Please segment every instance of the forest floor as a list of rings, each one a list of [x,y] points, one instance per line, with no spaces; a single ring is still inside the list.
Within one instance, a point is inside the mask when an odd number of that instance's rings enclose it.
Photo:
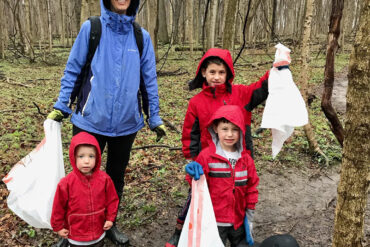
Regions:
[[[310,117],[320,146],[330,159],[330,166],[325,166],[322,158],[309,153],[306,139],[302,128],[296,128],[293,136],[286,143],[276,159],[271,158],[271,140],[269,130],[265,131],[254,139],[256,167],[260,177],[259,198],[255,214],[254,235],[256,240],[260,241],[271,235],[282,233],[289,233],[294,236],[302,247],[322,247],[331,246],[338,180],[340,176],[341,148],[336,141],[320,108],[320,103],[322,88],[323,67],[326,59],[322,56],[311,61],[310,93],[313,99],[310,105]],[[145,128],[137,134],[130,163],[125,176],[125,189],[117,220],[119,228],[129,235],[132,247],[162,247],[173,232],[177,215],[183,204],[187,195],[188,186],[184,181],[185,174],[183,168],[186,163],[180,151],[162,147],[142,148],[148,145],[155,145],[155,135]],[[59,82],[69,50],[58,53],[60,57],[55,58],[55,64],[29,64],[15,61],[9,62],[0,62],[0,85],[2,89],[0,93],[0,178],[4,177],[14,164],[33,149],[42,138],[42,123],[46,116],[41,114],[50,111],[59,91]],[[159,88],[162,117],[167,121],[168,135],[158,144],[178,148],[180,146],[182,123],[188,101],[196,92],[189,93],[186,89],[186,81],[192,78],[201,54],[196,54],[191,57],[184,53],[170,56],[162,72],[173,72],[159,77]],[[0,246],[49,246],[57,240],[57,235],[50,230],[31,228],[7,208],[6,199],[8,192],[4,183],[0,183]],[[347,77],[348,53],[337,58],[336,65],[335,83],[332,102],[342,121],[345,115],[345,94],[348,82]],[[245,83],[243,78],[248,78],[247,83],[257,80],[269,66],[253,66],[272,59],[260,52],[256,56],[244,55],[236,67],[237,76],[235,80],[236,84]],[[71,133],[71,125],[66,120],[63,125],[62,133],[66,172],[70,171],[67,152]],[[367,209],[365,219],[363,246],[370,246],[370,201],[368,196]],[[259,107],[254,112],[253,129],[258,129],[264,107]],[[291,68],[294,78],[298,78],[299,64],[292,64]],[[110,241],[106,240],[106,246],[113,246]],[[159,61],[158,68],[162,67]]]

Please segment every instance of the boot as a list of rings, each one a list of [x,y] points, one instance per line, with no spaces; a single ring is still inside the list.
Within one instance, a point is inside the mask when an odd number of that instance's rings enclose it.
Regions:
[[[69,245],[69,243],[67,239],[62,238],[55,244],[51,246],[54,247],[68,247]]]
[[[182,229],[177,229],[176,227],[175,231],[169,240],[166,244],[165,247],[177,247],[178,245],[178,244],[180,237]]]
[[[118,230],[118,228],[114,225],[107,231],[106,232],[106,237],[112,241],[115,245],[126,247],[129,246],[129,240],[127,236]]]

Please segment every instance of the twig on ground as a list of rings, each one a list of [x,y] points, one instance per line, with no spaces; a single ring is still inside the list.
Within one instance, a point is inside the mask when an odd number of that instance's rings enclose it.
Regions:
[[[16,109],[7,109],[5,110],[1,110],[0,113],[10,112],[14,112],[18,110]]]
[[[34,102],[33,103],[36,107],[38,111],[38,113],[44,116],[47,116],[47,114],[41,112],[41,111],[38,105]]]
[[[181,131],[178,130],[174,125],[175,124],[173,124],[169,121],[165,119],[162,118],[162,119],[165,123],[165,125],[169,127],[169,128],[173,130],[179,134],[181,134]]]
[[[137,150],[141,149],[154,148],[158,147],[159,148],[168,148],[170,150],[182,150],[182,148],[180,147],[173,147],[166,145],[148,145],[139,147],[134,147],[130,150]]]
[[[182,68],[180,68],[174,71],[158,71],[157,74],[159,76],[174,76],[186,74],[190,74],[189,73],[188,71],[182,71],[181,72]]]
[[[10,82],[10,78],[8,77],[6,77],[6,80],[2,80],[5,82],[11,85],[23,86],[24,87],[30,88],[31,86],[19,83],[12,81],[14,82]]]

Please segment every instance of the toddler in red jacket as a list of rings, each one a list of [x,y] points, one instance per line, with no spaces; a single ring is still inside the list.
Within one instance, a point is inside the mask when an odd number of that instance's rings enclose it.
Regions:
[[[234,85],[233,82],[235,75],[232,58],[230,53],[227,49],[211,48],[204,55],[200,61],[197,69],[195,78],[189,84],[189,90],[200,88],[203,90],[190,99],[187,111],[185,116],[182,133],[182,150],[185,158],[195,160],[201,151],[208,146],[207,138],[209,134],[206,128],[207,123],[214,112],[223,105],[237,105],[243,108],[242,113],[244,117],[245,139],[246,150],[253,158],[253,146],[251,132],[251,111],[256,107],[267,99],[268,93],[268,82],[269,70],[256,82],[249,85]],[[182,227],[187,213],[190,202],[191,195],[189,194],[186,202],[177,219],[177,225],[174,233],[166,244],[166,247],[176,247],[180,236]]]
[[[197,180],[200,174],[205,174],[220,236],[224,244],[229,240],[232,247],[248,246],[247,241],[249,245],[253,245],[253,240],[251,235],[253,216],[255,205],[258,201],[258,192],[257,187],[259,180],[253,160],[245,148],[245,127],[243,114],[239,106],[233,105],[226,105],[221,107],[212,115],[206,128],[209,134],[207,140],[208,146],[200,152],[195,162],[191,162],[186,166],[187,176],[187,180],[191,184],[192,177]]]
[[[118,208],[119,200],[112,180],[105,172],[100,170],[101,160],[101,154],[98,142],[95,137],[85,132],[81,132],[72,138],[69,152],[70,162],[74,170],[61,180],[58,184],[54,199],[51,220],[51,225],[53,229],[59,236],[68,240],[70,246],[104,246],[105,231],[111,228],[116,217]]]

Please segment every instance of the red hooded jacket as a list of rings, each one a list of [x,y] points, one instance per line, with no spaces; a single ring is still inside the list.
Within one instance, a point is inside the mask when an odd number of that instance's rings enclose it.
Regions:
[[[101,162],[101,152],[97,140],[91,135],[85,132],[81,132],[72,138],[69,153],[70,161],[73,168],[73,171],[63,178],[58,184],[54,199],[51,220],[51,225],[55,233],[64,228],[69,230],[68,238],[77,241],[90,241],[98,239],[104,232],[103,227],[106,220],[114,222],[117,214],[119,200],[112,180],[105,172],[100,170]],[[75,160],[75,151],[77,146],[82,144],[87,144],[95,146],[96,150],[96,164],[92,174],[88,176],[81,173],[77,168]]]
[[[258,201],[258,192],[257,187],[259,180],[253,160],[247,151],[245,147],[244,137],[245,133],[245,125],[242,110],[239,106],[231,105],[226,105],[220,107],[212,116],[207,126],[207,130],[210,134],[208,140],[208,147],[202,150],[196,160],[203,168],[204,173],[206,177],[216,219],[217,222],[228,223],[232,223],[235,229],[239,228],[243,223],[246,209],[255,209],[255,205]],[[221,155],[223,150],[216,150],[216,143],[217,137],[212,128],[212,124],[214,119],[225,118],[239,127],[242,133],[240,137],[239,147],[242,149],[241,156],[237,161],[233,169],[228,159]],[[187,174],[186,179],[191,184],[191,177]]]
[[[212,114],[222,105],[237,105],[245,109],[243,113],[245,116],[246,132],[245,136],[246,140],[246,147],[249,153],[253,156],[253,146],[251,134],[251,111],[258,105],[268,98],[268,71],[256,82],[249,85],[232,85],[235,74],[231,55],[228,50],[216,48],[210,48],[205,54],[200,61],[197,70],[195,79],[189,83],[190,89],[202,88],[202,91],[190,99],[183,126],[182,137],[182,150],[185,158],[195,160],[200,151],[209,145],[206,140],[206,126]],[[208,57],[218,57],[224,61],[228,67],[228,80],[225,84],[214,87],[208,86],[201,72],[202,64]]]

